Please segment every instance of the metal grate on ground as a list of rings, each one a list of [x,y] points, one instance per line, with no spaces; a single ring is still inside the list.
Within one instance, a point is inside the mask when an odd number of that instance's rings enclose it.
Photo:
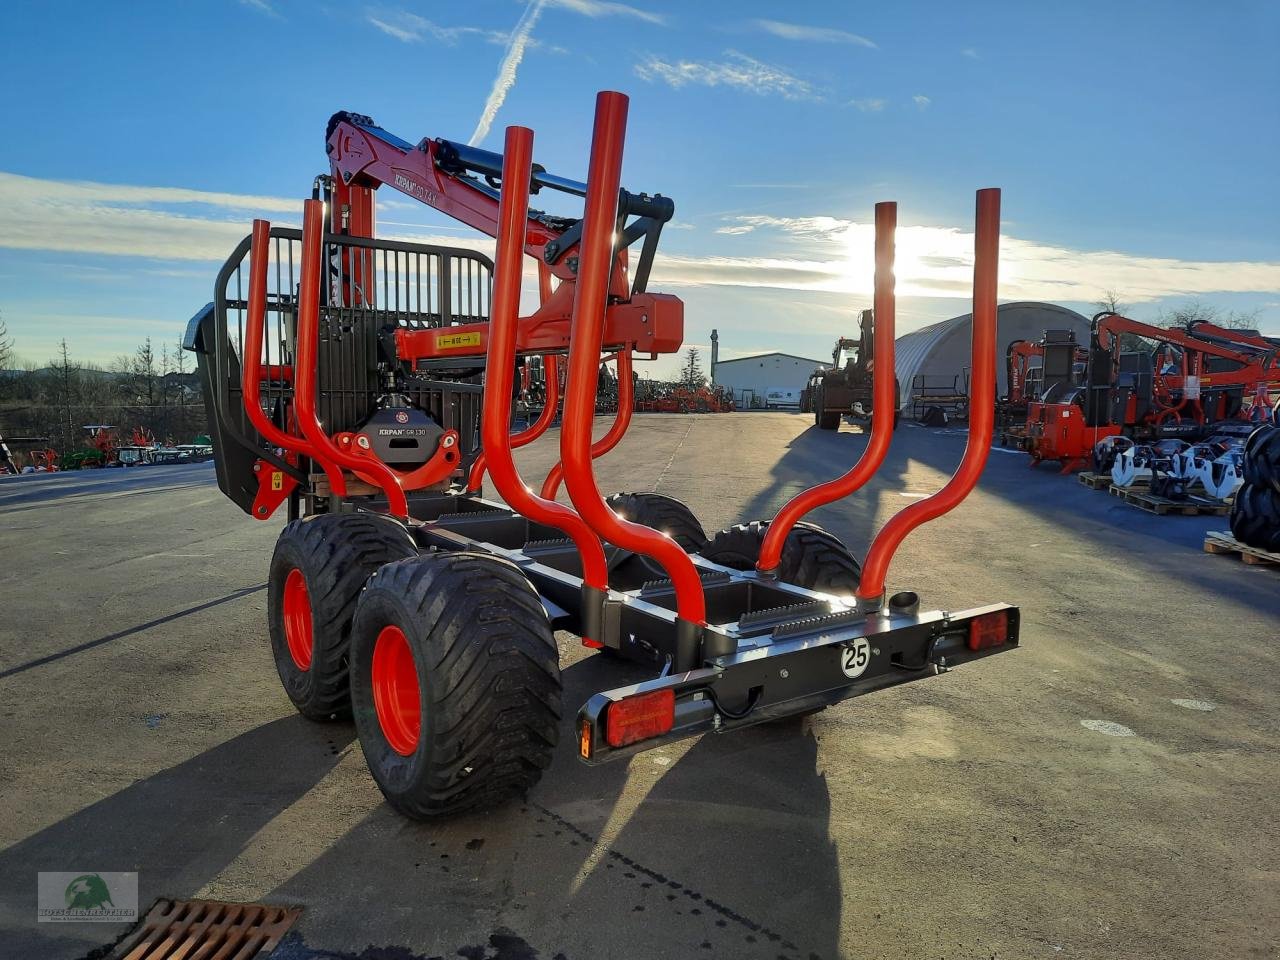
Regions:
[[[301,914],[301,908],[198,900],[176,900],[159,899],[152,907],[137,929],[125,937],[109,955],[108,960],[249,960],[266,956],[275,947]]]

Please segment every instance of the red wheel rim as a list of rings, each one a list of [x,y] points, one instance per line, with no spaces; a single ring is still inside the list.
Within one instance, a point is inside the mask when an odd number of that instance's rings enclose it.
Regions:
[[[308,671],[312,662],[313,648],[312,618],[309,596],[304,575],[299,569],[293,568],[286,578],[283,594],[283,618],[285,638],[290,655],[296,666],[302,671]]]
[[[419,742],[421,716],[421,704],[417,673],[410,647],[402,630],[394,625],[388,625],[382,629],[376,640],[372,660],[372,688],[375,710],[382,733],[391,747],[401,756],[410,756]]]

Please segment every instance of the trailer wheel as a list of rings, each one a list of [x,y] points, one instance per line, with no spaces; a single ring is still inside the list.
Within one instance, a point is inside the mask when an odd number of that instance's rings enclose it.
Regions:
[[[617,514],[627,520],[646,525],[665,533],[678,543],[686,552],[697,553],[709,543],[704,528],[687,505],[676,499],[653,492],[615,494],[606,499],[607,505]]]
[[[1245,544],[1267,551],[1280,551],[1280,497],[1271,487],[1246,483],[1237,490],[1230,516],[1230,528],[1234,537]]]
[[[558,739],[561,710],[561,678],[552,628],[536,591],[514,563],[484,554],[450,551],[387,564],[370,579],[357,607],[351,645],[351,696],[357,731],[368,767],[387,801],[400,812],[415,819],[432,819],[499,804],[530,789],[550,763]]]
[[[843,596],[852,595],[859,583],[861,573],[860,564],[836,537],[815,524],[800,521],[789,533],[783,547],[778,573],[780,580],[813,590]],[[708,560],[734,569],[747,570],[755,567],[768,526],[768,521],[756,521],[746,524],[739,524],[716,533],[700,554]]]
[[[315,515],[290,522],[279,536],[270,566],[268,589],[268,620],[272,653],[285,691],[299,712],[313,720],[349,718],[348,673],[348,648],[356,602],[369,576],[381,565],[415,555],[418,551],[408,531],[391,518],[365,513]]]

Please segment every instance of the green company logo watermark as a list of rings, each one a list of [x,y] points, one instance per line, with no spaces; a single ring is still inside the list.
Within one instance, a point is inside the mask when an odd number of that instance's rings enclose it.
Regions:
[[[138,918],[138,874],[131,872],[39,872],[38,877],[38,922],[132,922]]]

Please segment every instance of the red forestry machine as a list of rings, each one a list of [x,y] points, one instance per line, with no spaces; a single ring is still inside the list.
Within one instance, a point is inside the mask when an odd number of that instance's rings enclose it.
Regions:
[[[185,344],[198,355],[222,491],[253,517],[264,520],[285,504],[289,517],[271,559],[267,604],[271,648],[285,691],[302,714],[317,719],[353,715],[369,770],[391,804],[409,816],[429,819],[499,802],[529,788],[549,764],[560,733],[561,681],[553,628],[573,630],[584,644],[651,667],[652,678],[592,695],[576,716],[575,752],[590,764],[681,738],[796,715],[1016,648],[1019,610],[1001,602],[953,612],[923,611],[916,593],[884,588],[891,556],[909,531],[957,506],[978,480],[990,445],[993,407],[999,191],[978,193],[973,353],[975,417],[962,463],[945,489],[904,509],[881,530],[860,565],[837,538],[802,520],[806,512],[854,492],[880,467],[892,433],[894,318],[892,274],[895,204],[876,206],[876,366],[871,437],[860,460],[842,476],[796,496],[776,515],[707,536],[687,506],[656,493],[601,494],[591,462],[618,442],[631,419],[630,397],[620,397],[611,430],[593,444],[592,424],[602,356],[617,364],[619,394],[631,391],[633,356],[676,352],[682,341],[682,303],[646,289],[660,231],[674,211],[671,200],[619,188],[628,99],[617,92],[598,96],[587,182],[554,176],[532,161],[532,131],[509,127],[502,155],[436,138],[405,142],[360,115],[340,113],[328,125],[330,170],[303,205],[302,231],[258,221],[219,274],[214,301],[192,319]],[[496,238],[496,263],[473,251],[374,239],[374,194],[386,185]],[[555,413],[554,394],[534,424],[510,434],[515,370],[531,357],[542,357],[547,392],[559,392],[558,365],[566,363],[559,462],[535,495],[515,468],[511,451],[542,436]],[[582,216],[563,218],[529,209],[530,198],[546,190],[582,198]],[[537,261],[541,304],[530,316],[518,316],[524,256]],[[482,496],[486,471],[500,500]],[[571,506],[554,500],[562,481]]]
[[[1280,391],[1280,342],[1246,331],[1228,329],[1206,322],[1193,322],[1184,330],[1155,327],[1107,311],[1093,317],[1090,344],[1083,370],[1074,337],[1047,337],[1038,347],[1043,360],[1039,391],[1028,403],[1022,446],[1032,455],[1032,467],[1045,460],[1061,462],[1063,474],[1090,463],[1095,447],[1108,437],[1121,435],[1141,441],[1175,438],[1193,441],[1231,421],[1244,422],[1249,418],[1249,398]],[[1155,344],[1151,350],[1121,352],[1121,335],[1132,334]],[[1011,396],[1014,377],[1010,366]]]

